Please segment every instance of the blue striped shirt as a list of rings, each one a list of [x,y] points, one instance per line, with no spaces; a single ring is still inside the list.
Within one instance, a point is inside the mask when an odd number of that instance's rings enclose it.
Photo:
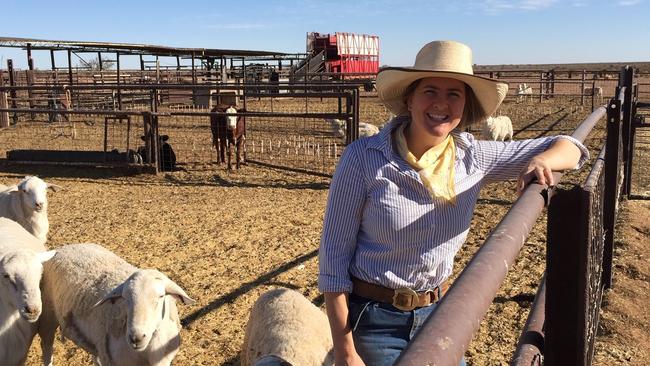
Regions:
[[[556,138],[566,138],[575,143],[583,152],[577,169],[589,158],[588,150],[578,141],[568,136],[555,136],[509,142],[475,140],[472,134],[454,131],[452,135],[456,142],[455,185],[457,197],[456,205],[432,198],[415,170],[400,157],[393,145],[391,131],[405,119],[394,120],[374,136],[357,140],[346,148],[337,166],[330,186],[319,252],[319,290],[323,292],[350,292],[352,288],[351,276],[390,288],[408,287],[418,291],[433,289],[450,276],[455,255],[466,239],[481,186],[489,182],[516,179],[531,158],[547,149]]]

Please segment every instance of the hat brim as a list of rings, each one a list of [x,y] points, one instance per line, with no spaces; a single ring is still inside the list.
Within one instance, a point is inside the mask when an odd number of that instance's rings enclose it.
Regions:
[[[392,113],[399,115],[407,112],[407,107],[403,100],[403,95],[410,84],[419,79],[431,77],[443,77],[456,79],[465,83],[470,86],[479,102],[488,116],[493,114],[505,98],[507,94],[508,84],[492,79],[464,73],[445,71],[436,71],[426,70],[404,67],[389,67],[379,71],[376,81],[376,87],[378,91],[378,95],[380,99]]]

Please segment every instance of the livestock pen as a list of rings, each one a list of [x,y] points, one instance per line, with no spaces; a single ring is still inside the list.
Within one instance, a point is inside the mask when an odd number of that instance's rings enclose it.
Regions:
[[[196,305],[181,309],[184,328],[181,332],[183,343],[175,363],[182,365],[237,365],[249,308],[262,292],[278,286],[297,289],[319,306],[323,300],[316,288],[317,268],[316,257],[329,179],[325,175],[317,176],[299,173],[280,164],[276,168],[255,164],[231,172],[208,161],[210,135],[199,135],[199,130],[209,134],[207,114],[200,117],[165,115],[165,111],[193,111],[195,107],[167,106],[163,103],[155,113],[146,105],[146,112],[159,114],[159,133],[170,134],[170,143],[181,139],[173,126],[177,119],[187,118],[191,134],[205,146],[206,164],[160,175],[135,174],[125,175],[116,169],[82,169],[65,166],[3,165],[0,183],[7,184],[27,174],[38,174],[67,189],[51,196],[50,205],[51,236],[48,244],[52,249],[70,242],[99,242],[140,267],[155,267],[166,273],[198,301]],[[468,363],[475,365],[497,364],[509,361],[544,268],[546,240],[546,222],[543,216],[532,228],[520,255],[513,263],[466,352]],[[570,132],[591,113],[589,106],[548,101],[519,103],[509,98],[498,113],[514,116],[515,139]],[[467,242],[458,254],[458,262],[453,277],[466,265],[516,199],[514,184],[504,183],[485,186],[477,206]],[[257,112],[308,113],[338,113],[338,99],[268,98],[262,97],[247,99],[247,109]],[[373,95],[360,94],[359,119],[379,125],[389,116]],[[92,364],[89,357],[69,342],[56,344],[55,362],[76,365]],[[263,126],[272,131],[275,123],[283,136],[291,125],[282,119],[304,120],[307,127],[313,122],[312,134],[325,136],[325,125],[320,118],[278,117],[265,119]],[[76,134],[87,137],[91,150],[103,150],[104,117],[97,114],[97,125]],[[599,122],[586,142],[595,158],[605,135],[605,125]],[[37,142],[27,131],[13,136],[14,148],[28,148]],[[0,131],[5,134],[29,124],[29,111],[22,111],[18,123]],[[134,113],[131,122],[136,127],[130,139],[139,141],[143,120]],[[565,182],[582,182],[587,172],[565,174]],[[109,130],[124,131],[128,120],[109,122]],[[34,344],[28,365],[38,365],[39,346]],[[180,152],[191,150],[191,139],[173,146]],[[49,129],[44,115],[29,128],[44,125]],[[342,147],[346,141],[328,134],[326,138],[339,141]],[[288,162],[287,167],[299,168],[298,163]]]

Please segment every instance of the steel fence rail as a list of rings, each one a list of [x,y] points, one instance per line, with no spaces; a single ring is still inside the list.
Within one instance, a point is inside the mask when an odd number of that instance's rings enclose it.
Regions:
[[[541,366],[544,347],[544,327],[545,313],[546,291],[546,275],[544,275],[540,283],[526,322],[522,333],[518,341],[518,345],[510,363],[513,366]]]

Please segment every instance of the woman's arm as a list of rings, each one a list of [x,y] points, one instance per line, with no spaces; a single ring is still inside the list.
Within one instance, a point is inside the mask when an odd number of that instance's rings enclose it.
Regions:
[[[334,349],[335,361],[335,366],[363,366],[364,364],[355,349],[352,336],[352,331],[348,319],[348,311],[347,298],[348,296],[346,292],[325,292],[324,294],[327,313],[330,325],[332,336]]]
[[[555,183],[552,172],[574,168],[578,163],[582,154],[581,150],[570,140],[563,138],[559,138],[546,150],[532,158],[526,167],[520,173],[517,184],[518,192],[521,194],[526,186],[536,177],[538,182],[543,185],[553,186]]]

